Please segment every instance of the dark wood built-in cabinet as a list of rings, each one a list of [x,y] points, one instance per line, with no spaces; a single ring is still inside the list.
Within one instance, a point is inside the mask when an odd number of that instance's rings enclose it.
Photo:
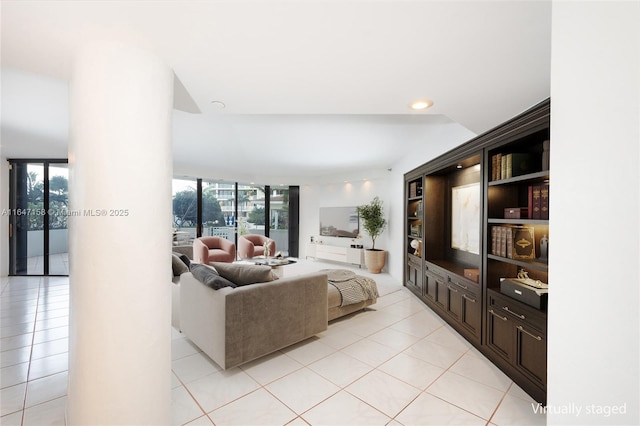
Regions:
[[[504,124],[405,174],[405,286],[436,312],[535,399],[546,403],[546,365],[547,342],[546,300],[548,289],[549,196],[550,183],[549,154],[550,101],[546,100]],[[527,279],[537,287],[532,294],[518,287]]]

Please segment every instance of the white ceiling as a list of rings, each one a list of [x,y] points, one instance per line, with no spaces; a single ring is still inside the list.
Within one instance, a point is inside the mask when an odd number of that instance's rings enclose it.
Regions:
[[[222,177],[243,166],[265,180],[272,176],[305,177],[391,166],[417,144],[436,144],[434,128],[456,122],[475,133],[483,133],[550,95],[550,67],[551,5],[549,1],[330,1],[310,0],[288,1],[211,1],[1,1],[2,119],[2,155],[9,157],[65,156],[68,133],[67,84],[75,52],[85,40],[117,40],[156,52],[174,71],[202,113],[174,112],[174,162],[182,170],[208,168]],[[421,96],[434,100],[434,106],[426,112],[409,111],[408,102]],[[216,99],[227,105],[221,110],[210,103]]]

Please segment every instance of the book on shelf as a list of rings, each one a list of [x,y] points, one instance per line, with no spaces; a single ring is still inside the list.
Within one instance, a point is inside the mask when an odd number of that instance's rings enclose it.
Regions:
[[[541,219],[541,189],[540,185],[533,185],[528,187],[528,194],[529,210],[531,213],[531,219]]]
[[[411,182],[409,185],[409,197],[412,198],[417,196],[417,183],[415,182]]]
[[[540,219],[549,219],[549,185],[545,184],[540,186]]]
[[[501,164],[502,160],[501,159],[502,155],[503,154],[499,153],[492,156],[492,175],[491,180],[493,181],[501,179]]]
[[[535,258],[535,236],[533,226],[515,225],[509,225],[507,226],[493,226],[491,230],[491,254],[509,259],[522,260],[531,260]]]
[[[422,195],[422,187],[420,183],[418,182],[412,182],[410,183],[409,184],[409,198],[411,198],[418,197]]]
[[[506,179],[526,174],[533,171],[532,155],[528,153],[510,153],[501,155],[501,170],[500,179]]]

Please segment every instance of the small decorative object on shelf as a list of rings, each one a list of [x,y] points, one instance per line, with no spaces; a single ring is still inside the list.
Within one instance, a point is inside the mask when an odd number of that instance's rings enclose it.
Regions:
[[[269,243],[270,245],[271,240],[266,240],[263,245],[264,249],[264,256],[267,258],[269,258],[270,254],[270,248]]]
[[[542,170],[549,170],[550,166],[550,141],[546,139],[543,143],[542,164]]]
[[[463,269],[464,277],[474,282],[478,283],[479,281],[479,269]]]
[[[414,250],[413,256],[414,255],[420,257],[421,255],[421,253],[420,249],[421,243],[419,240],[412,240],[410,244],[410,245]]]
[[[507,219],[514,219],[529,218],[529,209],[525,207],[513,207],[511,208],[505,208],[504,211],[504,218]]]
[[[539,260],[542,262],[547,263],[548,259],[548,239],[546,234],[541,238],[540,243],[540,255]]]

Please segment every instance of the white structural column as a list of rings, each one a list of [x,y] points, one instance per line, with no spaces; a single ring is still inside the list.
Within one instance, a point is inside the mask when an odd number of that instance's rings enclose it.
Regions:
[[[96,43],[82,50],[77,57],[71,84],[71,138],[69,146],[70,196],[69,237],[70,249],[70,333],[67,425],[161,425],[170,423],[171,330],[170,325],[170,245],[172,156],[171,151],[171,124],[173,96],[173,72],[152,53],[116,44]]]

